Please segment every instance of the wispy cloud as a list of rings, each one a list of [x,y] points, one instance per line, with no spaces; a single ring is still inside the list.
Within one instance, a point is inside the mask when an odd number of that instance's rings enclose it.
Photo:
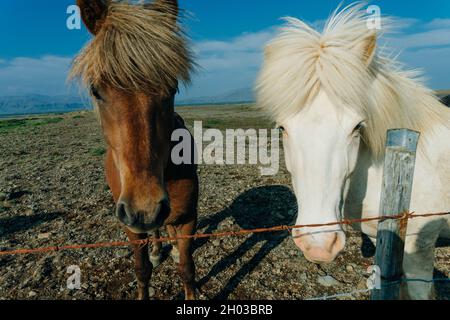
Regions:
[[[446,28],[441,28],[417,33],[408,35],[404,35],[395,38],[395,46],[404,50],[406,49],[421,48],[426,47],[441,46],[450,45],[450,27]]]
[[[262,60],[262,49],[265,43],[275,36],[277,28],[271,27],[254,33],[246,33],[227,41],[203,41],[195,44],[195,48],[200,64],[203,68],[195,78],[193,87],[182,94],[189,97],[211,95],[221,93],[242,87],[252,87]],[[450,88],[450,79],[447,75],[450,71],[447,60],[450,43],[450,19],[437,19],[427,22],[414,18],[402,17],[395,17],[393,26],[396,32],[387,37],[386,42],[388,46],[393,48],[395,52],[400,52],[400,60],[410,67],[422,69],[429,79],[429,85],[435,88]],[[310,24],[320,30],[324,20],[319,20]]]
[[[417,19],[402,18],[396,20],[399,33],[388,36],[386,40],[387,46],[392,48],[396,52],[400,53],[399,58],[405,65],[411,68],[422,70],[428,85],[435,89],[443,89],[450,88],[450,79],[448,75],[450,72],[450,66],[447,59],[450,55],[450,19],[434,19],[430,21],[421,21]]]
[[[242,34],[228,41],[203,41],[195,43],[195,49],[203,54],[207,54],[213,51],[215,52],[219,51],[229,52],[229,51],[233,52],[237,51],[241,52],[259,50],[270,39],[275,35],[276,29],[273,27],[265,30],[259,31],[254,33],[248,32]]]
[[[447,19],[437,18],[426,24],[426,27],[429,28],[433,29],[438,28],[450,28],[450,19]]]
[[[214,72],[225,69],[241,68],[246,69],[258,67],[262,61],[262,55],[264,44],[270,40],[274,35],[276,31],[272,28],[253,33],[245,33],[228,41],[202,41],[195,44],[194,49],[198,57],[198,62],[204,72]]]
[[[181,99],[200,96],[211,96],[241,88],[252,87],[261,64],[263,57],[263,46],[276,35],[277,27],[270,27],[259,31],[243,33],[231,39],[218,41],[214,39],[195,42],[193,45],[200,68],[193,78],[193,85],[186,90],[182,90]],[[450,88],[448,57],[450,56],[450,19],[436,19],[429,21],[421,21],[417,19],[404,17],[397,20],[396,24],[400,32],[391,35],[388,39],[388,45],[396,51],[401,52],[400,59],[412,68],[422,68],[429,79],[429,85],[435,88]],[[45,56],[40,58],[30,58],[22,57],[6,60],[0,58],[0,95],[18,95],[30,93],[51,94],[67,94],[66,78],[73,57]]]
[[[65,94],[69,91],[65,83],[68,70],[72,59],[67,57],[49,56],[45,56],[41,58],[36,58],[18,57],[11,60],[4,60],[0,61],[0,95],[19,95],[32,93],[57,95],[60,94]]]
[[[260,31],[244,33],[227,41],[208,40],[196,42],[194,48],[200,68],[198,72],[194,77],[193,86],[187,90],[182,92],[181,98],[214,95],[221,94],[228,91],[244,87],[252,87],[257,72],[262,62],[264,45],[275,36],[276,30],[274,26]]]
[[[416,50],[407,50],[402,53],[401,60],[406,63],[409,67],[421,69],[428,85],[435,89],[450,89],[450,80],[449,75],[450,71],[450,67],[448,63],[448,59],[450,56],[450,46],[445,47],[431,48],[423,48]]]
[[[388,19],[390,19],[389,23],[392,24],[393,29],[398,29],[398,31],[404,31],[417,25],[421,23],[421,20],[416,18],[402,17],[391,17]]]

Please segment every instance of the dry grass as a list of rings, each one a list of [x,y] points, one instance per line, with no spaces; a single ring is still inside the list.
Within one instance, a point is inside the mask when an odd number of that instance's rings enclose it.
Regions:
[[[114,216],[114,202],[105,182],[102,155],[105,146],[100,127],[93,112],[80,112],[72,114],[61,115],[62,121],[20,130],[9,130],[0,136],[0,250],[57,245],[116,241],[125,240],[125,236]],[[373,257],[361,255],[362,248],[369,254],[371,249],[362,242],[360,233],[349,230],[347,247],[335,262],[322,266],[309,263],[299,251],[287,233],[278,233],[196,242],[194,257],[202,290],[208,298],[249,299],[303,299],[366,288],[367,266],[373,264]],[[0,299],[136,299],[136,284],[130,248],[70,251],[48,254],[0,258]],[[290,189],[290,177],[282,160],[279,174],[272,177],[260,177],[258,166],[246,165],[225,166],[219,165],[200,165],[199,232],[215,232],[289,224],[295,216],[295,198]],[[263,118],[248,105],[236,106],[186,107],[176,108],[190,126],[197,120],[218,124],[219,129],[243,127],[251,126],[271,128],[272,124]],[[179,299],[183,290],[176,266],[168,257],[154,272],[151,285],[155,290],[154,299]],[[435,276],[448,277],[450,270],[450,255],[449,244],[443,243],[436,253]],[[67,267],[78,264],[82,271],[82,290],[67,291]],[[318,277],[330,275],[338,281],[337,286],[325,287],[318,282]],[[450,298],[450,286],[442,282],[438,287],[439,299]],[[367,299],[368,295],[364,294],[342,299]]]

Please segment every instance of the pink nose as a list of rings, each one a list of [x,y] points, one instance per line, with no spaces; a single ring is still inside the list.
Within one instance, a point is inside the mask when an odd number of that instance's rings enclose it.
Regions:
[[[329,263],[335,260],[339,253],[344,249],[345,245],[345,234],[342,232],[332,232],[334,233],[315,234],[313,235],[309,234],[305,234],[293,233],[294,239],[295,244],[301,249],[306,259],[314,263]]]

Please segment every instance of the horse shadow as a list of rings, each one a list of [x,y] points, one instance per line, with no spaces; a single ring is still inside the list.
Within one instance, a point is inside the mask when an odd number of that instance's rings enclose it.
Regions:
[[[37,214],[32,216],[17,216],[2,218],[0,218],[0,238],[7,238],[12,235],[18,232],[26,231],[35,227],[41,224],[55,220],[62,216],[62,213],[58,212],[52,212],[48,213]]]
[[[61,217],[62,213],[55,213],[47,213],[35,215],[30,217],[28,216],[17,216],[4,218],[0,218],[0,239],[7,239],[19,232],[26,231],[32,229],[37,226],[46,222],[49,222]],[[14,260],[13,256],[4,256],[0,258],[0,269],[5,267],[9,263]],[[9,249],[1,248],[0,250],[7,250]]]
[[[268,228],[281,225],[290,225],[295,221],[296,215],[296,200],[295,196],[289,188],[284,186],[265,186],[252,189],[242,194],[227,208],[211,217],[204,219],[199,222],[199,229],[207,228],[205,233],[211,233],[217,231],[220,223],[231,216],[241,229],[247,229]],[[235,289],[244,277],[251,273],[268,254],[282,243],[289,235],[287,231],[270,233],[253,234],[231,253],[211,268],[208,274],[198,282],[199,289],[210,280],[235,263],[258,243],[263,243],[261,247],[253,257],[241,267],[239,271],[230,278],[228,282],[213,299],[216,300],[226,300]],[[194,250],[200,249],[208,241],[203,239],[195,242],[194,246]]]

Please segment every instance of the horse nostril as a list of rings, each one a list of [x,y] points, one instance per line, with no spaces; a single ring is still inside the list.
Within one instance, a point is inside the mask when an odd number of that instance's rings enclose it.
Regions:
[[[168,200],[166,199],[164,199],[158,204],[157,215],[164,217],[169,213],[170,209],[170,205]]]
[[[125,204],[121,203],[118,203],[116,209],[116,217],[120,220],[122,220],[126,215]]]
[[[135,220],[133,217],[133,215],[129,207],[126,203],[122,202],[121,202],[117,204],[116,214],[117,218],[123,223],[128,226],[132,226],[134,224]]]
[[[335,233],[331,235],[330,236],[326,243],[325,250],[329,252],[330,253],[332,253],[335,249],[339,239],[339,234],[337,233]]]

